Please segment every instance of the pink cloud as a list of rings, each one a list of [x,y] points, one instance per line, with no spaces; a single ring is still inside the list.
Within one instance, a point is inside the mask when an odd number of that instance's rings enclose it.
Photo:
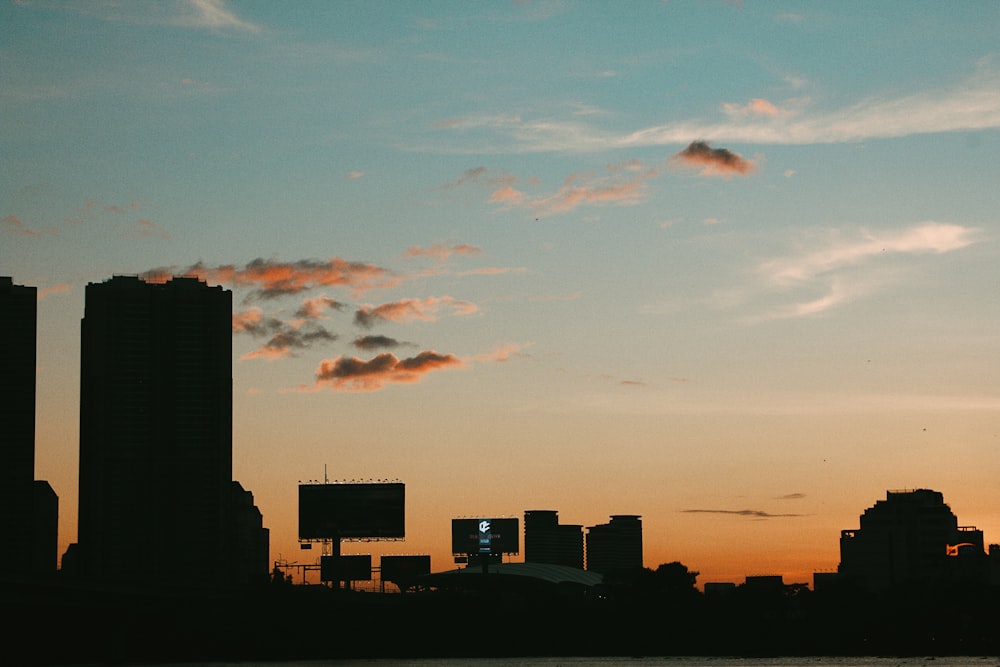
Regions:
[[[234,312],[232,315],[232,327],[234,332],[251,331],[255,326],[260,324],[263,318],[263,314],[261,309],[256,307],[245,311]]]
[[[413,299],[404,299],[375,306],[369,305],[363,306],[355,312],[355,322],[360,325],[368,327],[372,326],[376,320],[384,320],[398,322],[406,322],[416,320],[435,321],[437,313],[443,308],[449,308],[457,315],[467,315],[477,312],[478,307],[472,303],[455,299],[449,296],[442,297],[429,297],[423,300]]]
[[[418,246],[412,246],[404,252],[404,257],[431,257],[443,262],[448,259],[451,255],[475,255],[481,253],[481,248],[467,244],[462,244],[451,246],[446,246],[442,244],[438,244],[425,248]]]
[[[729,103],[723,105],[723,110],[728,114],[732,116],[757,116],[776,117],[789,114],[787,111],[778,107],[766,99],[760,98],[754,98],[744,105]]]
[[[198,263],[178,272],[171,268],[156,268],[141,274],[144,279],[153,279],[178,274],[196,276],[210,282],[254,287],[254,291],[249,298],[266,299],[295,294],[318,287],[341,286],[353,289],[355,293],[362,293],[370,289],[395,287],[404,279],[381,267],[367,263],[351,261],[336,257],[328,260],[300,260],[288,262],[258,258],[241,267],[233,265],[208,266]]]
[[[489,201],[492,203],[497,203],[514,205],[518,205],[524,202],[527,197],[525,193],[510,186],[506,186],[494,191],[490,196]]]
[[[39,289],[38,294],[38,298],[41,299],[54,294],[65,293],[71,290],[71,286],[67,284],[60,284],[51,287]]]
[[[296,316],[308,319],[315,319],[322,318],[325,311],[332,310],[340,310],[344,305],[333,299],[326,297],[319,297],[305,300],[295,314]]]
[[[504,363],[508,361],[513,357],[524,358],[530,356],[522,351],[531,344],[525,345],[514,343],[510,343],[498,346],[488,353],[476,356],[477,361]]]
[[[22,220],[17,215],[8,215],[0,220],[0,224],[5,232],[16,235],[35,237],[39,237],[50,234],[54,235],[58,233],[56,229],[52,228],[42,231],[37,230],[26,227]]]

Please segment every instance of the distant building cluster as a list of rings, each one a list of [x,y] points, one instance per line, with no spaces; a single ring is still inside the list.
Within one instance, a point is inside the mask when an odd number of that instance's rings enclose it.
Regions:
[[[524,540],[525,548],[524,561],[528,563],[549,564],[573,567],[603,574],[615,571],[642,569],[643,565],[642,522],[639,515],[612,515],[608,523],[587,527],[585,536],[582,525],[559,524],[557,510],[529,510],[524,513]]]
[[[251,494],[232,478],[232,293],[189,277],[176,277],[164,283],[148,283],[136,277],[117,276],[105,282],[87,285],[81,341],[80,449],[78,539],[63,556],[62,571],[68,576],[105,583],[186,583],[200,586],[241,585],[268,579],[269,533]],[[3,315],[2,372],[11,395],[3,404],[3,426],[11,436],[2,455],[14,465],[4,467],[2,494],[36,498],[36,503],[3,502],[3,508],[32,508],[37,517],[18,512],[3,517],[4,533],[15,537],[3,542],[4,573],[25,571],[25,554],[30,554],[32,571],[56,571],[58,500],[44,482],[33,482],[36,306],[36,288],[13,285],[11,278],[0,278],[0,309]]]
[[[62,557],[62,573],[94,583],[183,583],[198,586],[239,586],[269,579],[269,532],[250,492],[232,478],[232,292],[191,277],[176,277],[159,284],[135,277],[119,276],[87,286],[81,332],[78,537]],[[876,593],[912,585],[1000,586],[1000,544],[984,545],[983,531],[960,524],[938,490],[892,490],[862,513],[858,527],[841,531],[838,571],[814,574],[813,589],[844,586]],[[58,569],[58,497],[46,481],[34,480],[37,305],[37,289],[0,276],[0,368],[5,394],[0,404],[0,536],[0,574],[6,577],[53,575]],[[500,564],[501,556],[520,553],[518,519],[453,519],[453,555],[467,566],[462,582],[477,568],[518,565],[537,576],[589,586],[595,576],[644,570],[642,517],[621,513],[598,525],[561,524],[556,510],[529,510],[524,512],[524,564]],[[300,538],[307,549],[312,541],[333,542],[333,553],[323,554],[324,581],[349,581],[371,576],[371,557],[340,556],[340,539],[401,539],[404,534],[404,488],[401,482],[375,484],[300,484]],[[431,573],[429,555],[389,557],[383,579],[408,587]],[[786,586],[779,575],[748,576],[744,588],[775,591]],[[736,588],[732,583],[705,583],[705,594],[723,594]]]

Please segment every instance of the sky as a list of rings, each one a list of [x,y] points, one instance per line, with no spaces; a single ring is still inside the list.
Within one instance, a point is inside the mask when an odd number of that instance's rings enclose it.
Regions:
[[[60,498],[59,552],[76,539],[80,329],[86,284],[125,274],[156,280],[192,274],[233,291],[234,473],[262,510],[275,562],[313,564],[320,553],[300,550],[297,538],[297,485],[310,480],[398,480],[406,483],[406,540],[344,544],[343,553],[430,554],[434,571],[451,569],[450,524],[454,517],[520,517],[526,510],[557,509],[561,523],[597,525],[620,513],[642,515],[646,567],[680,560],[705,584],[771,573],[799,583],[838,566],[840,530],[858,528],[859,516],[892,489],[940,490],[962,525],[983,529],[987,543],[1000,542],[1000,162],[1000,2],[597,1],[363,2],[4,0],[0,14],[0,274],[38,288],[36,478],[48,480]]]

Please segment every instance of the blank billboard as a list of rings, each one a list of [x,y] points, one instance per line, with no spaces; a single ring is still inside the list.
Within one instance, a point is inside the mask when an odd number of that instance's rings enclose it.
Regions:
[[[452,553],[461,555],[476,554],[519,554],[519,520],[515,518],[491,518],[473,519],[464,518],[452,520]]]
[[[339,556],[325,555],[321,557],[321,581],[339,582],[344,581],[367,581],[372,579],[371,554],[361,555],[343,555]]]
[[[431,570],[430,555],[382,555],[380,563],[382,581],[397,583],[408,583],[420,576],[430,574]]]
[[[299,486],[299,539],[349,539],[353,538],[384,539],[405,538],[405,494],[404,483],[389,483],[303,484]]]

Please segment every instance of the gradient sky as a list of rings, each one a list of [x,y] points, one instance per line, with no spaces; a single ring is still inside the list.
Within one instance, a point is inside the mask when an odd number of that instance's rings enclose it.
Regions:
[[[297,544],[297,483],[315,479],[399,479],[407,484],[407,539],[401,543],[345,544],[344,553],[431,553],[434,570],[450,569],[450,519],[461,516],[518,516],[528,509],[558,509],[562,523],[597,525],[613,514],[642,514],[646,567],[677,560],[700,573],[699,584],[773,573],[799,583],[837,567],[840,534],[889,489],[930,488],[941,491],[962,524],[980,527],[988,542],[1000,542],[1000,2],[509,1],[489,2],[20,1],[0,4],[0,274],[39,288],[36,473],[60,495],[60,554],[76,536],[80,329],[86,284],[122,274],[194,273],[234,291],[234,477],[253,493],[271,533],[271,559],[314,562]]]

